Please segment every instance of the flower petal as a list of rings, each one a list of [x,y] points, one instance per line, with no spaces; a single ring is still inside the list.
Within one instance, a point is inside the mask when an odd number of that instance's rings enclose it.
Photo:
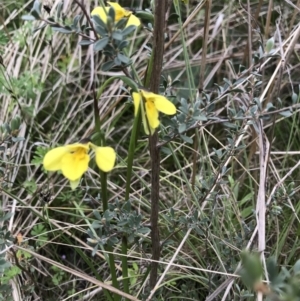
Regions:
[[[141,101],[141,97],[140,93],[134,92],[132,94],[134,105],[134,115],[137,116],[138,111]]]
[[[131,12],[126,10],[117,3],[113,2],[107,2],[112,8],[113,6],[113,8],[115,12],[115,21],[118,21],[124,17],[130,16]]]
[[[90,148],[90,142],[84,144],[82,143],[78,143],[70,144],[65,146],[69,151],[73,151],[73,152],[79,149],[79,148],[82,149],[86,150],[86,153]]]
[[[92,17],[94,15],[98,15],[99,18],[105,23],[107,23],[107,16],[109,8],[110,7],[105,7],[105,11],[103,7],[99,6],[100,7],[95,7],[91,13]]]
[[[128,21],[126,25],[126,27],[130,26],[131,25],[135,25],[133,26],[139,27],[141,23],[139,18],[132,14],[131,14],[128,19]]]
[[[71,181],[75,181],[80,180],[83,174],[87,171],[90,158],[85,149],[78,149],[72,153],[68,153],[63,156],[61,167],[62,172],[65,177]]]
[[[174,115],[176,112],[176,108],[174,104],[166,98],[163,96],[158,95],[160,96],[156,97],[154,103],[157,110],[167,115]]]
[[[154,93],[145,91],[146,90],[141,90],[141,93],[143,97],[147,100],[148,99],[154,102],[156,109],[161,112],[168,115],[172,115],[176,113],[176,109],[175,105],[171,102],[165,97]]]
[[[152,100],[146,100],[145,106],[146,110],[146,114],[148,122],[149,122],[150,130],[153,129],[157,128],[159,125],[159,118],[158,120],[159,115],[158,111],[155,106]]]
[[[61,170],[61,162],[63,157],[68,153],[68,149],[64,146],[62,147],[58,147],[53,149],[46,153],[46,154],[43,160],[43,165],[46,170],[51,171],[56,171]]]
[[[109,147],[97,147],[93,150],[95,150],[95,156],[96,162],[100,170],[105,171],[103,172],[108,172],[112,170],[115,164],[116,156],[116,154],[113,148]]]

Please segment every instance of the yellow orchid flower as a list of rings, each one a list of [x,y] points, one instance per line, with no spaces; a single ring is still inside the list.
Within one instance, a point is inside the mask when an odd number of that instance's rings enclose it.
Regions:
[[[132,14],[132,12],[127,10],[122,7],[117,3],[113,2],[106,2],[111,6],[104,8],[100,6],[95,8],[94,9],[91,13],[92,16],[97,15],[101,18],[104,23],[107,23],[107,16],[110,7],[114,9],[115,13],[115,21],[117,22],[121,19],[125,17],[129,19],[128,20],[126,26],[127,27],[131,25],[133,25],[137,27],[141,24],[140,20],[136,16]]]
[[[140,92],[133,92],[132,96],[133,96],[134,105],[135,109],[135,117],[137,114],[141,103],[142,103],[141,107],[141,111],[143,122],[145,132],[147,135],[152,134],[156,131],[154,130],[160,125],[159,118],[159,112],[161,112],[168,115],[172,115],[176,113],[176,108],[173,103],[169,101],[166,97],[150,92],[144,90],[140,90]]]
[[[90,149],[94,149],[96,162],[98,166],[102,171],[107,172],[111,171],[114,166],[116,158],[116,154],[114,150],[110,147],[99,147],[95,145],[90,142],[86,143],[80,143],[70,144],[65,146],[57,147],[47,152],[43,160],[43,165],[46,170],[51,171],[61,171],[64,176],[70,181],[71,188],[74,190],[79,184],[81,178],[84,173],[88,170],[88,166],[90,159],[90,157],[88,153]]]

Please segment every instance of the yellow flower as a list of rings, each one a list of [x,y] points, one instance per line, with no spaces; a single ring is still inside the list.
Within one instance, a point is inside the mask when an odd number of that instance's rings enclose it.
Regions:
[[[133,98],[135,110],[135,117],[137,114],[141,103],[142,103],[141,107],[141,111],[143,122],[145,132],[148,136],[150,132],[151,136],[155,131],[155,129],[160,125],[159,118],[159,112],[161,112],[168,115],[172,115],[176,113],[176,108],[173,103],[169,101],[166,97],[150,92],[141,89],[139,93],[133,91]]]
[[[109,7],[105,7],[105,9],[102,7],[96,7],[91,13],[92,16],[97,15],[101,18],[104,23],[107,23],[107,15],[110,7],[114,8],[115,14],[115,21],[117,22],[121,19],[125,17],[129,19],[128,20],[126,26],[127,27],[131,25],[133,25],[137,27],[141,24],[140,20],[134,15],[133,16],[132,12],[127,10],[122,7],[117,3],[111,2],[106,2],[111,6]]]
[[[65,146],[57,147],[49,151],[45,156],[43,160],[43,165],[46,170],[51,171],[61,171],[64,176],[70,181],[71,188],[74,189],[78,186],[81,178],[84,173],[88,170],[88,166],[90,159],[90,157],[88,153],[91,148],[94,150],[97,164],[100,169],[105,172],[108,172],[112,170],[114,166],[116,158],[116,154],[114,150],[110,147],[99,147],[89,142],[87,143],[80,143],[70,144]]]

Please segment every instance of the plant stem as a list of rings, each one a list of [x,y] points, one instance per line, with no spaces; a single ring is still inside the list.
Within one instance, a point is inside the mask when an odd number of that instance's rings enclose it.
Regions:
[[[125,195],[125,202],[129,201],[130,188],[131,178],[133,167],[133,163],[136,144],[138,136],[138,132],[139,126],[141,123],[140,108],[138,112],[138,113],[134,120],[134,123],[133,128],[131,134],[130,142],[128,151],[127,170],[126,182]],[[123,282],[123,286],[124,292],[129,293],[129,283],[128,272],[127,249],[127,235],[124,233],[122,240],[122,268]]]
[[[159,206],[159,177],[160,163],[159,148],[157,147],[158,139],[158,135],[157,131],[151,136],[149,136],[149,144],[151,160],[151,217],[150,215],[151,227],[152,253],[152,259],[150,277],[150,289],[152,289],[156,284],[158,272],[158,261],[160,257],[160,246],[158,222]],[[145,86],[149,88],[153,93],[158,93],[160,84],[160,78],[163,62],[164,44],[165,14],[167,6],[167,0],[161,0],[159,1],[155,1],[154,24],[153,39],[153,44],[151,58],[149,62],[145,80]]]
[[[98,145],[105,146],[105,139],[104,135],[101,130],[101,123],[99,111],[98,106],[98,100],[100,96],[108,84],[116,78],[110,78],[103,84],[96,95],[94,88],[94,108],[95,128],[95,132],[99,134],[96,139]],[[105,249],[108,253],[108,258],[110,269],[112,279],[112,283],[115,288],[119,289],[119,285],[116,272],[113,250],[111,246],[106,246]],[[107,182],[107,173],[100,170],[101,188],[101,196],[103,207],[103,213],[108,209],[108,205]],[[122,299],[116,292],[114,295],[114,301],[118,301]]]

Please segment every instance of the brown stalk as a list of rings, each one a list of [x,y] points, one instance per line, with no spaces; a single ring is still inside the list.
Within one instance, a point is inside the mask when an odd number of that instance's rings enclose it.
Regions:
[[[157,147],[158,141],[158,135],[156,131],[152,136],[149,137],[149,142],[151,161],[151,215],[150,219],[151,225],[152,255],[152,259],[150,277],[150,287],[151,289],[156,285],[158,270],[158,263],[160,256],[160,244],[158,223],[159,203],[159,179],[160,161],[159,148]],[[167,0],[154,1],[155,3],[153,41],[153,49],[151,66],[152,68],[152,74],[150,75],[149,88],[153,93],[158,93],[160,82],[160,77],[163,63],[164,45],[165,18],[165,14],[167,6]]]

